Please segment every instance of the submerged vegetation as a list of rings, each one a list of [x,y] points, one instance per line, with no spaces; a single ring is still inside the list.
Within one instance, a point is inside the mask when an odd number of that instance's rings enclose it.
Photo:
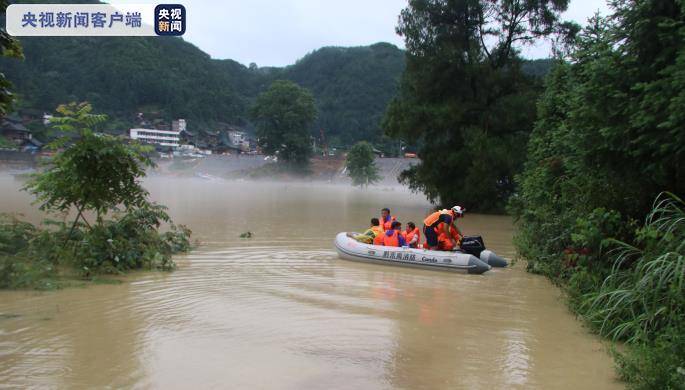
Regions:
[[[164,207],[149,201],[147,192],[138,182],[145,174],[145,167],[153,165],[145,153],[149,150],[139,145],[123,143],[121,139],[95,132],[96,127],[105,120],[105,116],[92,114],[90,105],[81,103],[60,106],[52,122],[55,128],[65,135],[50,145],[58,150],[42,172],[34,174],[25,188],[35,195],[43,212],[64,214],[65,221],[47,220],[40,228],[11,216],[4,216],[0,221],[0,288],[18,288],[27,287],[48,288],[54,285],[56,277],[73,274],[89,277],[102,273],[113,274],[144,268],[172,269],[174,265],[170,255],[190,249],[190,232],[186,227],[173,224]],[[170,230],[164,233],[158,232],[161,224],[169,224]],[[75,218],[67,222],[66,217],[71,210],[76,213]],[[96,221],[88,222],[87,214],[94,214]]]
[[[251,111],[251,115],[257,127],[256,132],[259,144],[265,154],[277,156],[279,160],[293,167],[307,167],[312,151],[310,140],[310,127],[316,116],[316,110],[313,97],[309,91],[292,82],[284,80],[277,80],[271,84],[268,90],[259,95]]]
[[[380,178],[378,167],[375,164],[375,156],[373,146],[367,142],[362,141],[354,145],[347,154],[346,163],[346,167],[348,175],[352,180],[353,185],[364,187],[377,182]]]

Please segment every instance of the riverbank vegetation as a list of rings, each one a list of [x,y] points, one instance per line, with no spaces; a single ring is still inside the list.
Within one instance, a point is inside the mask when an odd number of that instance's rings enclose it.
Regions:
[[[190,232],[186,227],[173,224],[164,207],[149,201],[147,191],[140,185],[140,179],[145,176],[145,168],[152,166],[145,147],[135,144],[125,144],[121,139],[94,131],[105,120],[105,116],[92,114],[89,104],[72,104],[59,107],[51,123],[63,136],[50,145],[58,151],[40,172],[33,175],[24,189],[35,195],[41,209],[50,214],[62,214],[63,220],[48,219],[42,226],[35,226],[11,216],[3,216],[0,220],[0,288],[53,288],[59,278],[66,275],[90,277],[100,274],[119,274],[130,270],[146,268],[171,269],[175,266],[170,255],[190,249]],[[162,224],[169,224],[169,231],[162,233],[158,232]],[[75,213],[74,220],[66,219],[71,211]]]
[[[625,342],[625,348],[616,353],[620,374],[633,387],[646,389],[685,388],[685,215],[685,164],[685,5],[682,1],[622,0],[613,3],[613,14],[607,17],[595,17],[573,42],[547,79],[546,88],[538,103],[538,117],[528,145],[528,157],[523,173],[517,178],[518,190],[510,201],[510,209],[520,222],[516,242],[519,253],[528,260],[528,270],[548,276],[566,289],[571,307],[598,333],[613,340]]]

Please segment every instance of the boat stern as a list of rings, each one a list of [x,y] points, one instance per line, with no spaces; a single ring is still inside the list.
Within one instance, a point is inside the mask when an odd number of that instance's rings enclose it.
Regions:
[[[503,258],[497,255],[491,251],[486,249],[481,252],[480,256],[480,260],[493,267],[507,267],[508,265],[507,261]]]
[[[482,274],[490,270],[492,267],[481,260],[472,255],[469,255],[468,264],[469,267],[468,272],[470,274]]]

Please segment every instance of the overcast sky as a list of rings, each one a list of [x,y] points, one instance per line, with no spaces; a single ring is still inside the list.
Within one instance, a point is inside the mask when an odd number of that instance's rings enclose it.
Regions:
[[[407,4],[407,0],[345,0],[341,1],[321,0],[193,0],[183,2],[188,12],[188,24],[184,38],[217,59],[232,59],[247,65],[253,61],[260,66],[282,66],[291,64],[306,54],[323,46],[361,46],[383,41],[403,47],[403,41],[395,32],[398,15]],[[605,15],[609,10],[604,0],[571,0],[569,9],[562,17],[584,24],[588,17],[598,11]],[[525,49],[524,56],[530,58],[548,57],[549,53],[549,44],[542,44]],[[112,0],[111,3],[159,3],[159,1],[133,0]]]

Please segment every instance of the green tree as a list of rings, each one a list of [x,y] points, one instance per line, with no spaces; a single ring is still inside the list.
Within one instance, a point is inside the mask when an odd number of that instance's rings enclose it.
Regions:
[[[251,111],[252,117],[256,124],[257,130],[258,143],[265,153],[275,155],[284,162],[298,166],[307,165],[312,151],[310,139],[310,127],[316,115],[316,111],[313,97],[309,91],[290,81],[279,80],[272,83],[268,90],[259,95]]]
[[[19,58],[23,58],[21,47],[16,39],[12,38],[7,32],[3,24],[0,28],[0,56]],[[12,84],[7,79],[4,73],[0,72],[0,118],[4,117],[10,110],[14,97],[10,90]],[[4,20],[5,11],[8,5],[7,0],[0,0],[0,14]]]
[[[377,167],[374,162],[375,156],[373,146],[367,142],[362,141],[355,144],[350,150],[347,155],[346,162],[347,174],[352,180],[354,186],[367,186],[380,180]]]
[[[92,108],[88,103],[72,104],[57,107],[57,114],[50,120],[54,128],[67,135],[55,141],[53,147],[66,147],[64,151],[58,152],[44,171],[36,174],[25,188],[36,196],[42,210],[58,212],[66,212],[75,207],[77,214],[72,227],[72,232],[80,218],[88,225],[83,212],[90,211],[96,213],[98,225],[102,220],[102,216],[116,207],[122,205],[127,209],[139,208],[147,205],[147,191],[141,186],[139,181],[145,174],[145,168],[154,165],[146,154],[150,149],[136,144],[125,144],[121,138],[95,132],[97,126],[107,118],[103,115],[91,114]],[[71,145],[66,145],[71,142],[72,137],[76,137]]]
[[[520,169],[523,162],[525,145],[535,117],[534,101],[539,94],[539,82],[522,71],[518,48],[560,30],[559,13],[567,8],[568,0],[537,1],[500,0],[496,1],[466,0],[411,0],[408,7],[402,11],[397,32],[405,38],[407,66],[401,82],[399,94],[389,105],[383,124],[384,129],[389,135],[402,138],[410,144],[418,145],[418,152],[421,162],[401,174],[400,178],[413,188],[425,192],[432,201],[466,204],[468,208],[487,211],[501,211],[514,189],[514,176]]]
[[[529,270],[544,274],[566,287],[572,308],[588,319],[589,323],[602,334],[626,341],[625,354],[619,355],[620,373],[636,388],[682,388],[684,376],[678,373],[685,358],[683,303],[683,198],[685,191],[685,42],[685,6],[681,0],[620,0],[612,3],[613,16],[592,18],[546,80],[546,89],[538,103],[538,119],[530,138],[524,172],[517,178],[519,191],[511,198],[510,209],[519,221],[515,241],[519,254],[527,260]],[[673,194],[667,197],[656,198],[664,190]]]

